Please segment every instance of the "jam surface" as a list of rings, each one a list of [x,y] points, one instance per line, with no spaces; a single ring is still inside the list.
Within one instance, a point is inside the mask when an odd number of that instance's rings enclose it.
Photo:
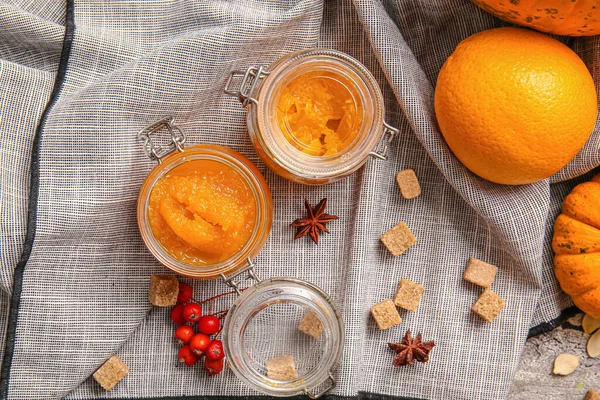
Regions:
[[[277,104],[277,120],[279,128],[286,138],[293,146],[307,154],[318,156],[330,156],[344,151],[353,141],[361,128],[363,111],[358,92],[353,84],[344,76],[328,71],[312,71],[301,75],[295,78],[283,89]]]
[[[148,213],[150,226],[155,237],[171,256],[185,263],[193,265],[209,265],[218,263],[235,255],[248,242],[256,223],[256,204],[252,191],[243,177],[231,167],[218,161],[206,160],[192,160],[174,168],[156,182],[150,194]]]

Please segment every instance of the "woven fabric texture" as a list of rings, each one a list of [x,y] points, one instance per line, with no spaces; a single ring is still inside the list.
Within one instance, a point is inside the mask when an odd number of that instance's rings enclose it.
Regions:
[[[150,274],[165,271],[147,251],[139,235],[135,213],[139,188],[153,166],[136,137],[138,130],[167,114],[187,133],[189,143],[213,143],[228,146],[246,155],[264,174],[274,196],[274,220],[271,235],[255,261],[260,277],[293,276],[311,281],[330,294],[342,312],[346,328],[346,346],[335,376],[337,384],[332,394],[354,396],[361,392],[425,399],[505,399],[530,327],[556,318],[571,302],[558,288],[553,275],[549,235],[562,198],[575,184],[589,178],[600,162],[600,133],[596,130],[583,150],[568,166],[549,180],[519,187],[502,186],[483,181],[466,170],[449,151],[438,130],[433,111],[433,90],[439,68],[461,39],[484,29],[505,25],[466,0],[327,0],[234,1],[160,0],[103,1],[83,0],[74,3],[75,30],[66,73],[60,92],[40,132],[39,193],[35,242],[24,272],[8,386],[9,399],[58,398],[80,399],[209,395],[258,395],[228,371],[211,378],[199,366],[187,369],[178,364],[168,309],[151,308],[147,298]],[[222,93],[230,71],[268,64],[291,51],[312,47],[336,48],[362,61],[379,81],[386,103],[386,120],[401,130],[386,162],[370,160],[365,167],[343,181],[320,187],[301,186],[282,179],[266,168],[257,156],[247,135],[246,113],[237,100]],[[14,270],[22,248],[26,230],[31,149],[35,130],[52,91],[62,45],[65,22],[63,2],[50,0],[34,2],[3,2],[0,6],[0,86],[6,95],[0,107],[1,290],[0,323],[5,321]],[[476,257],[500,267],[493,290],[507,301],[504,309],[492,324],[484,323],[469,310],[481,291],[461,278],[469,257]],[[401,312],[402,325],[380,332],[369,315],[369,306],[392,296],[401,277],[421,283],[426,288],[417,312]],[[328,196],[328,211],[340,216],[316,248],[309,240],[293,241],[294,230],[288,224],[303,214],[304,197],[314,203]],[[400,340],[407,328],[437,342],[429,363],[395,369],[387,342]],[[110,392],[103,391],[89,376],[114,352],[130,367],[130,374]],[[418,238],[418,244],[396,259],[380,245],[379,235],[404,220]],[[599,82],[599,38],[562,39],[580,55]],[[421,183],[424,194],[410,202],[401,197],[394,179],[396,171],[413,167]],[[203,298],[226,290],[221,281],[188,281]]]

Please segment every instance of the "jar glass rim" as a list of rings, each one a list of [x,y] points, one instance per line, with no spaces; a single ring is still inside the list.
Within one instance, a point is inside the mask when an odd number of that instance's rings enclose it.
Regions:
[[[146,246],[156,259],[167,268],[180,275],[191,278],[208,279],[218,278],[222,274],[228,274],[234,272],[247,265],[249,260],[256,256],[264,244],[270,232],[272,221],[272,197],[268,186],[262,174],[245,156],[231,149],[222,146],[205,144],[199,144],[185,147],[184,151],[174,153],[162,159],[161,163],[154,168],[147,177],[143,184],[138,198],[137,211],[137,219],[140,232]],[[220,162],[232,168],[245,180],[253,195],[256,206],[256,220],[255,227],[250,237],[245,245],[231,257],[216,264],[204,265],[194,265],[183,262],[172,256],[155,237],[150,226],[148,212],[150,194],[156,182],[174,168],[192,160],[211,160]]]
[[[231,307],[224,321],[223,336],[224,348],[232,370],[246,384],[270,395],[281,397],[305,393],[312,388],[317,387],[330,378],[332,372],[337,366],[343,351],[345,340],[345,333],[344,324],[340,313],[336,305],[324,291],[312,283],[298,278],[286,277],[276,277],[263,280],[247,288],[238,298]],[[278,298],[274,300],[271,293],[277,292],[277,296],[285,296],[285,291],[291,288],[300,288],[306,297],[306,305],[315,305],[325,309],[323,313],[316,311],[324,318],[320,318],[325,327],[323,334],[328,331],[327,342],[327,352],[320,361],[318,366],[305,375],[288,382],[274,380],[255,370],[248,362],[251,358],[241,347],[244,342],[244,330],[250,321],[258,314],[257,310],[265,309],[270,301],[278,305],[282,300]]]
[[[257,101],[256,107],[257,139],[261,147],[275,163],[285,170],[295,175],[315,179],[325,179],[352,173],[362,166],[372,151],[377,147],[384,133],[385,110],[382,93],[376,80],[366,67],[352,57],[340,51],[321,49],[310,49],[293,52],[277,60],[268,67],[269,74],[263,78],[256,95]],[[363,101],[363,116],[365,120],[357,138],[348,148],[331,156],[317,156],[305,154],[283,138],[272,114],[274,97],[281,80],[309,67],[325,68],[348,77],[352,80]],[[252,118],[249,112],[248,119]]]

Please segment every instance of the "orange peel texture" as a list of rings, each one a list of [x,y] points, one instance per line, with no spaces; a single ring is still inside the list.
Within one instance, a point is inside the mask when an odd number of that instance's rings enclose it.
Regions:
[[[552,37],[526,29],[505,27],[480,32],[463,40],[444,64],[438,76],[435,92],[435,110],[440,129],[449,147],[461,162],[474,173],[492,182],[514,185],[531,183],[545,179],[559,171],[577,154],[587,141],[595,125],[598,112],[597,95],[593,80],[585,64],[571,49]]]

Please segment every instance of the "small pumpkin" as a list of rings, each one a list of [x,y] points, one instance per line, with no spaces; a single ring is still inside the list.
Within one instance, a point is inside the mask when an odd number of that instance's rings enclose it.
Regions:
[[[582,183],[576,186],[564,200],[562,206],[562,211],[555,221],[552,247],[555,254],[554,260],[555,274],[563,291],[570,295],[576,306],[593,317],[600,319],[600,173],[590,181]]]
[[[508,22],[524,26],[548,33],[560,35],[575,36],[592,36],[600,33],[600,1],[596,0],[470,0],[474,3],[488,12]]]

